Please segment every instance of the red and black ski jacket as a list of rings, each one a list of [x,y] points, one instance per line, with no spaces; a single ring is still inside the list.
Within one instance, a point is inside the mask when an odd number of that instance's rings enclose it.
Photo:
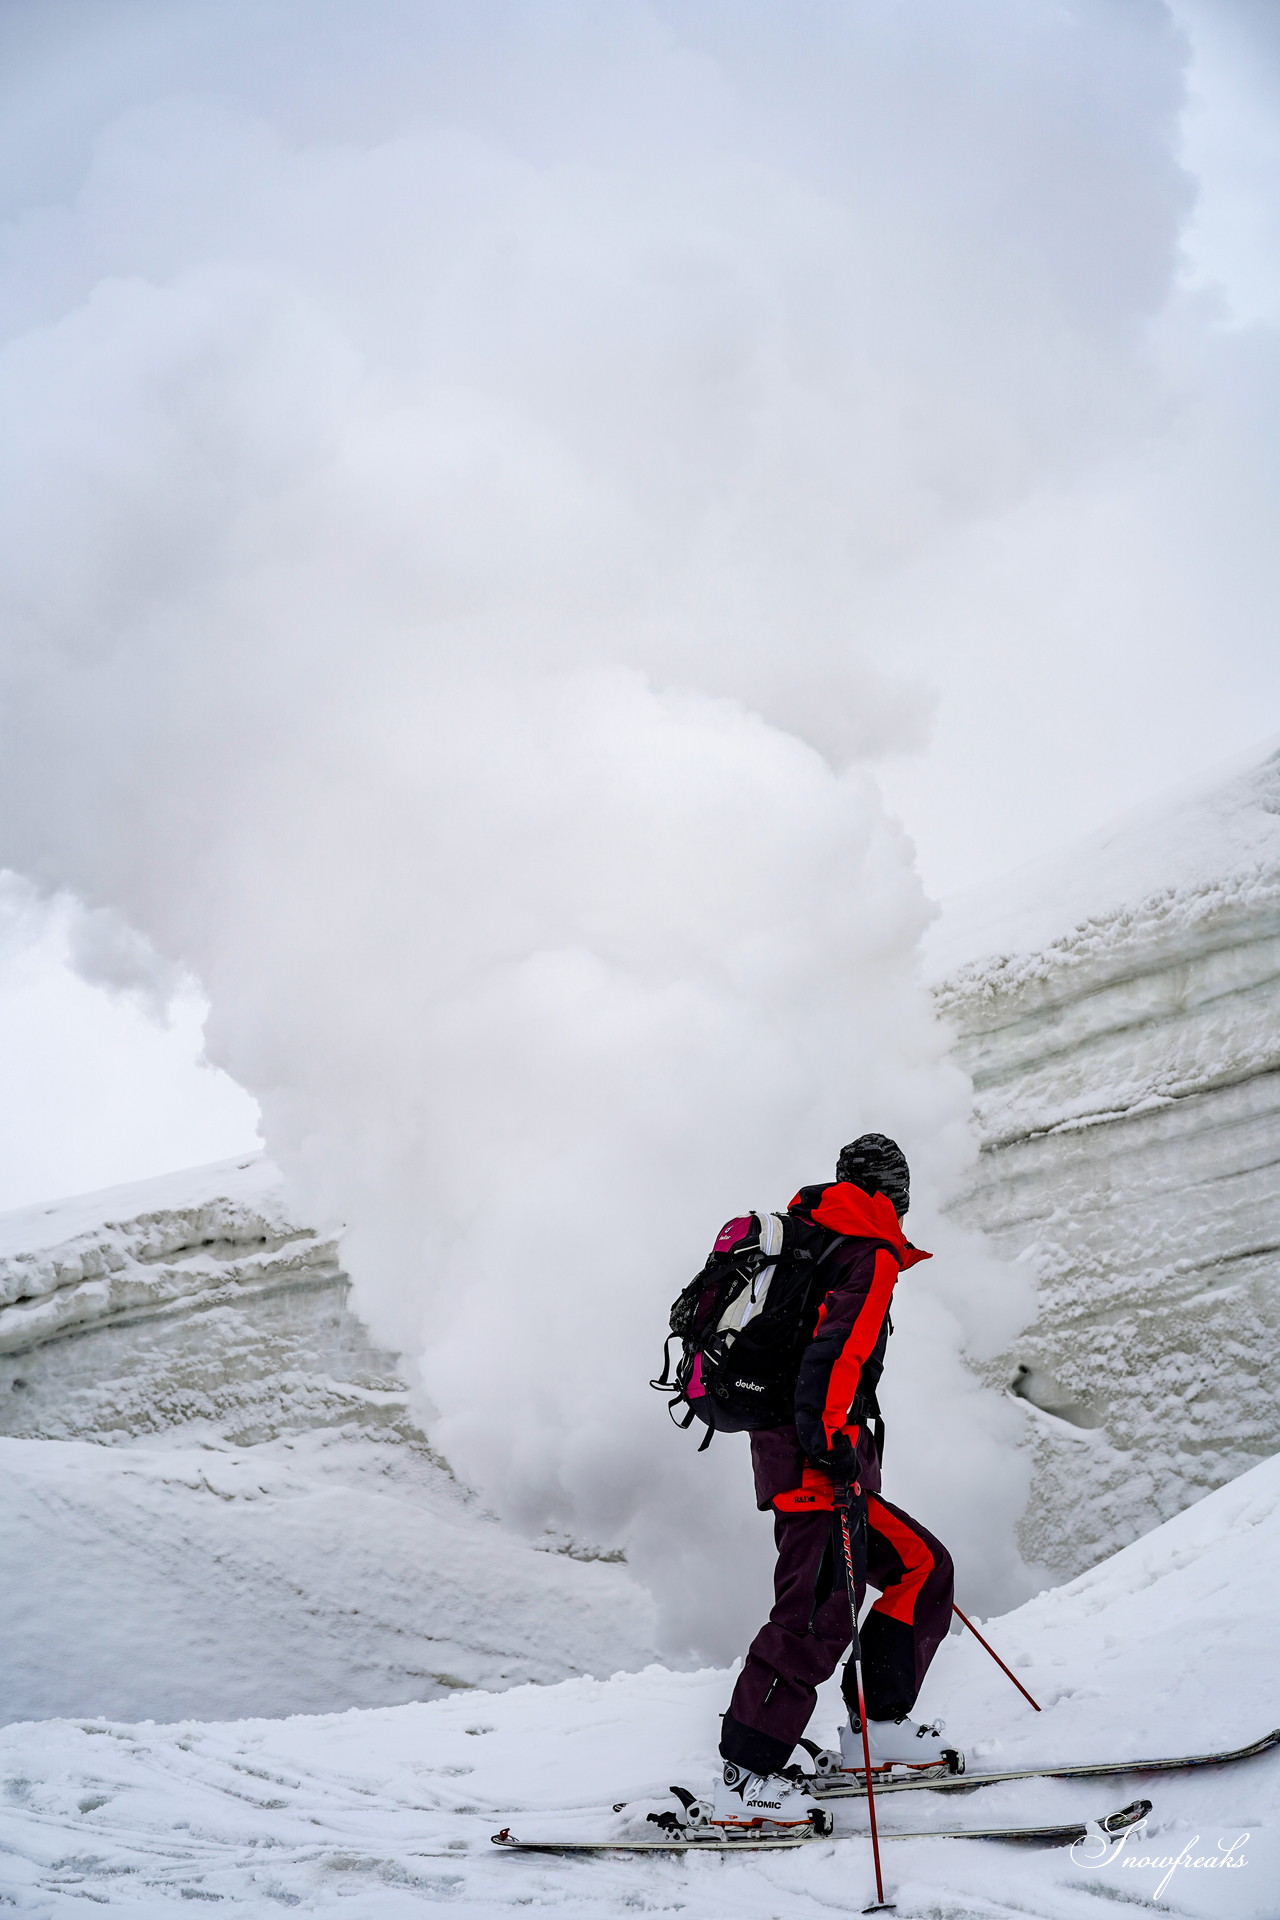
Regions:
[[[788,1214],[841,1237],[824,1261],[823,1277],[827,1284],[813,1335],[801,1358],[796,1388],[794,1426],[752,1434],[752,1452],[758,1504],[784,1512],[831,1506],[833,1489],[829,1477],[807,1464],[806,1456],[825,1453],[837,1431],[844,1430],[857,1450],[862,1483],[873,1491],[880,1484],[875,1450],[855,1412],[855,1401],[873,1397],[883,1369],[891,1298],[900,1273],[930,1255],[908,1244],[890,1201],[882,1193],[872,1196],[848,1182],[802,1188],[789,1205]]]

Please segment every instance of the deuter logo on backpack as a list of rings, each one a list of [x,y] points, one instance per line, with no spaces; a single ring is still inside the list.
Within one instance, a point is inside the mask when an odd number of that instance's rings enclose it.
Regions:
[[[662,1372],[650,1385],[668,1393],[671,1418],[684,1429],[698,1419],[707,1426],[704,1449],[715,1431],[756,1431],[786,1424],[793,1418],[793,1400],[800,1357],[816,1323],[821,1284],[817,1273],[837,1237],[775,1213],[759,1212],[732,1219],[721,1232],[703,1269],[682,1291],[672,1306]],[[678,1338],[683,1349],[672,1373],[671,1347]]]

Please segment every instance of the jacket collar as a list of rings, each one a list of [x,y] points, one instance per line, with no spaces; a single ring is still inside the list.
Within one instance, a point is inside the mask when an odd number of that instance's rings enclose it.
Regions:
[[[815,1224],[845,1235],[882,1241],[892,1247],[899,1258],[900,1267],[904,1269],[932,1256],[906,1242],[892,1204],[883,1193],[871,1195],[849,1182],[837,1182],[821,1190],[817,1205],[807,1198],[816,1190],[803,1188],[790,1203],[790,1208],[807,1211]]]

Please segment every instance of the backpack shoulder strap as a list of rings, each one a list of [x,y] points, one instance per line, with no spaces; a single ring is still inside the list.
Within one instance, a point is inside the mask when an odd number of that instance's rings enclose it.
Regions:
[[[760,1211],[755,1215],[760,1224],[759,1241],[759,1251],[767,1258],[776,1258],[783,1250],[785,1231],[784,1220],[777,1213]]]

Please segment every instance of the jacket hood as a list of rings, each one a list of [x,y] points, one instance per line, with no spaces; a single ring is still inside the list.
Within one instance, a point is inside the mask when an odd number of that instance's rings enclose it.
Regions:
[[[871,1195],[849,1182],[838,1182],[827,1186],[802,1188],[792,1200],[788,1210],[807,1214],[815,1224],[841,1234],[885,1242],[894,1249],[903,1270],[933,1255],[913,1247],[904,1237],[899,1220],[888,1197],[882,1193]]]

